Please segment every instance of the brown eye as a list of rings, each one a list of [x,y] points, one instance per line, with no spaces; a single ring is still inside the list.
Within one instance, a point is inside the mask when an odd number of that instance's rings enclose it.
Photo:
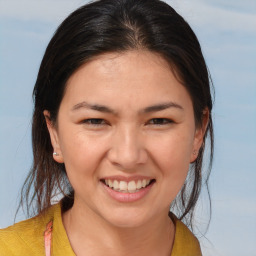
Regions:
[[[95,118],[91,119],[87,119],[82,121],[82,123],[91,125],[98,126],[107,124],[105,120],[103,119],[98,119]]]
[[[170,119],[162,118],[154,118],[150,120],[149,123],[149,124],[156,125],[164,125],[169,124],[174,122]]]

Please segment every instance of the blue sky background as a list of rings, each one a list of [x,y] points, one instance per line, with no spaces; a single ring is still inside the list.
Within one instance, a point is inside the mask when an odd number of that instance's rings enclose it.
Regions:
[[[215,85],[216,97],[214,108],[215,137],[215,159],[210,182],[213,210],[212,220],[206,238],[200,238],[204,256],[256,256],[256,0],[238,0],[234,1],[226,0],[172,0],[168,1],[190,24],[198,36]],[[32,159],[31,146],[31,137],[32,91],[42,57],[48,42],[60,22],[72,11],[87,1],[78,0],[0,0],[0,149],[0,227],[4,227],[12,224],[18,201],[19,191],[30,167]],[[206,219],[205,214],[205,201],[203,196],[198,207],[199,221],[202,225]],[[24,215],[18,214],[18,220],[23,219]]]

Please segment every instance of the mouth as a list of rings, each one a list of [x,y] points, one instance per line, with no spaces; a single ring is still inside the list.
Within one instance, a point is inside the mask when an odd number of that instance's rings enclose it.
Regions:
[[[105,185],[111,189],[117,192],[126,193],[137,193],[153,184],[153,183],[157,181],[154,179],[145,179],[133,180],[129,181],[119,180],[113,179],[115,180],[109,179],[101,179],[100,181]]]

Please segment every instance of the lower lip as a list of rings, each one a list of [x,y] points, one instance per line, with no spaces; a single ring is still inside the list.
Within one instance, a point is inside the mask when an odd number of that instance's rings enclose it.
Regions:
[[[114,199],[120,202],[134,202],[139,200],[145,197],[151,189],[155,182],[154,182],[146,187],[141,189],[137,192],[131,193],[124,193],[116,191],[112,189],[103,183],[101,182],[103,186],[109,195]]]

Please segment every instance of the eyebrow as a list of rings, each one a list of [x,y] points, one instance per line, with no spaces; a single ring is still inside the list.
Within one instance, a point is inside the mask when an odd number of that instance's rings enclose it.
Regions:
[[[79,103],[75,105],[72,107],[72,111],[73,111],[83,108],[95,110],[101,112],[107,113],[118,114],[114,110],[106,106],[98,104],[90,104],[84,101],[84,102]]]
[[[168,103],[163,103],[147,107],[141,111],[139,112],[146,113],[155,112],[164,110],[170,108],[176,108],[182,110],[184,110],[184,108],[180,105],[176,103],[172,102],[166,102]]]
[[[91,104],[84,101],[82,102],[77,104],[72,107],[72,111],[75,111],[80,109],[83,108],[94,110],[105,113],[110,113],[116,115],[117,115],[117,112],[114,110],[106,106],[98,104]],[[167,103],[162,103],[150,106],[143,109],[138,112],[141,113],[148,113],[160,111],[170,108],[174,108],[182,110],[184,110],[184,108],[180,105],[176,103],[172,102],[165,102]]]

